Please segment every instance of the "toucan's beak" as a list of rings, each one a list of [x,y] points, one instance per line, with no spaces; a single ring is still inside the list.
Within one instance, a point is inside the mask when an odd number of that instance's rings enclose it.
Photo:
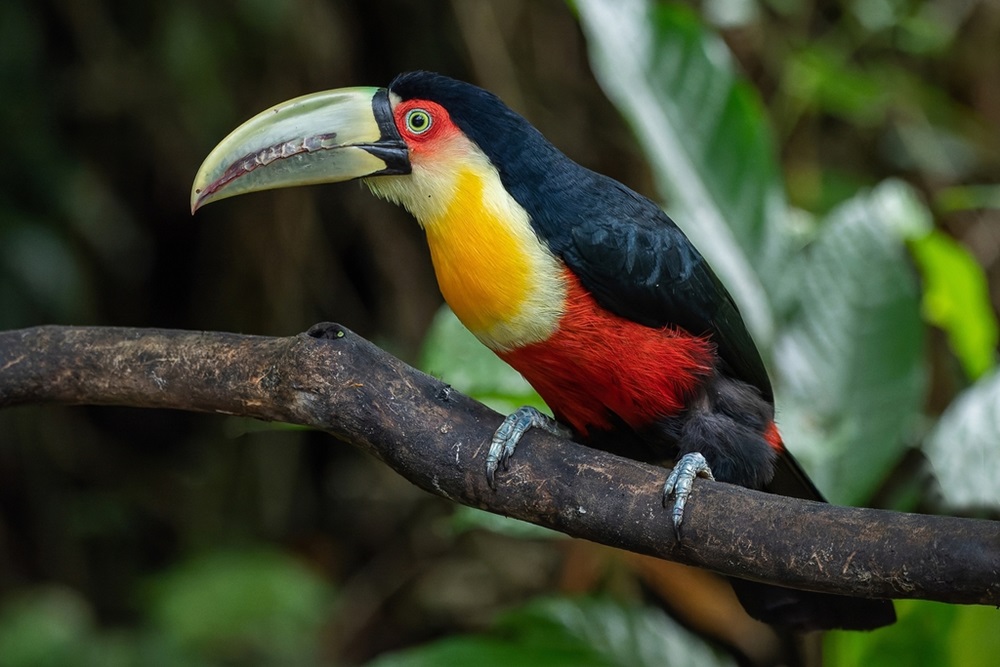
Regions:
[[[407,147],[395,127],[387,90],[383,88],[346,88],[306,95],[275,106],[250,119],[227,136],[209,155],[199,169],[192,187],[191,202],[192,213],[206,203],[248,192],[299,185],[345,181],[368,176],[411,173]]]

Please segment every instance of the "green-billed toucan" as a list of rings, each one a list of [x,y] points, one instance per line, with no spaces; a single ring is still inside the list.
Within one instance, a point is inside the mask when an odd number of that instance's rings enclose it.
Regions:
[[[490,484],[528,427],[566,430],[586,444],[651,463],[677,460],[663,496],[675,495],[674,524],[678,529],[691,482],[696,475],[797,497],[820,500],[821,496],[786,450],[774,422],[772,389],[761,358],[730,295],[693,245],[659,206],[618,182],[574,163],[496,96],[472,85],[426,71],[401,74],[386,88],[349,88],[308,95],[277,105],[246,122],[220,143],[203,163],[193,186],[192,210],[215,200],[251,191],[361,178],[376,195],[405,206],[425,230],[440,291],[459,319],[485,345],[525,376],[554,412],[556,422],[528,407],[514,412],[497,431],[486,462]],[[733,581],[741,602],[755,618],[800,629],[879,627],[895,620],[892,603],[797,591],[757,583]]]

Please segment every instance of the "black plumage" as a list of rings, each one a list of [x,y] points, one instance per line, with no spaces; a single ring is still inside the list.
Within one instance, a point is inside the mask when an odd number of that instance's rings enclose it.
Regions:
[[[508,108],[496,95],[472,85],[426,71],[399,75],[389,88],[404,99],[427,99],[441,104],[449,113],[453,122],[490,158],[508,192],[526,210],[539,239],[567,264],[602,307],[620,316],[651,327],[675,326],[695,335],[709,335],[724,366],[722,371],[755,387],[766,402],[774,399],[765,366],[733,299],[703,257],[672,220],[655,203],[618,182],[575,163],[553,145],[525,119]]]
[[[527,212],[536,235],[569,268],[602,308],[630,321],[653,328],[674,327],[694,336],[705,336],[713,343],[719,363],[683,412],[667,416],[635,432],[620,420],[612,431],[588,435],[588,444],[649,460],[667,450],[678,457],[694,450],[704,454],[718,479],[800,498],[823,500],[819,492],[779,441],[768,440],[767,433],[774,428],[773,393],[764,364],[733,299],[698,251],[658,205],[616,181],[578,165],[553,146],[536,129],[493,94],[469,84],[425,71],[400,75],[390,85],[390,91],[405,99],[423,99],[438,103],[447,110],[453,123],[486,154],[498,172],[504,188]],[[895,619],[892,603],[793,590],[761,583],[733,580],[734,589],[746,609],[758,619],[803,630],[837,627],[863,629],[889,624]]]

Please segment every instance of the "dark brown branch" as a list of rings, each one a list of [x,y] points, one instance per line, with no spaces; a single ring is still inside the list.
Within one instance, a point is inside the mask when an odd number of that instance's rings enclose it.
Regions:
[[[501,416],[439,381],[417,371],[344,328],[330,324],[291,338],[269,338],[226,334],[143,329],[44,327],[0,333],[0,407],[34,403],[93,404],[167,408],[241,415],[307,425],[322,429],[372,453],[418,486],[452,500],[518,518],[598,542],[743,577],[814,590],[873,597],[922,598],[958,603],[1000,604],[1000,522],[838,507],[768,495],[724,484],[697,482],[686,515],[683,545],[676,543],[659,499],[664,470],[593,450],[540,432],[530,432],[495,492],[488,488],[483,472],[486,445]]]

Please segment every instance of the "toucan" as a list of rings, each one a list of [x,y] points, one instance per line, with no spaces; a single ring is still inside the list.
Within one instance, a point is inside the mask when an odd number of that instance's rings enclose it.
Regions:
[[[664,499],[676,497],[670,517],[678,532],[693,479],[698,476],[805,499],[822,500],[821,495],[786,449],[774,420],[774,397],[768,374],[734,300],[699,252],[658,205],[619,182],[575,163],[491,92],[436,73],[418,71],[399,75],[387,86],[337,89],[298,97],[265,110],[236,129],[209,154],[197,174],[191,194],[192,212],[210,202],[248,192],[291,186],[361,179],[375,195],[405,207],[425,231],[438,286],[455,315],[480,341],[525,377],[551,409],[554,419],[532,408],[517,409],[498,429],[485,460],[486,475],[493,486],[524,432],[533,427],[570,435],[582,443],[646,462],[675,463],[663,489]],[[749,613],[760,620],[802,631],[827,628],[872,629],[895,621],[892,602],[801,591],[734,579],[735,592]]]

